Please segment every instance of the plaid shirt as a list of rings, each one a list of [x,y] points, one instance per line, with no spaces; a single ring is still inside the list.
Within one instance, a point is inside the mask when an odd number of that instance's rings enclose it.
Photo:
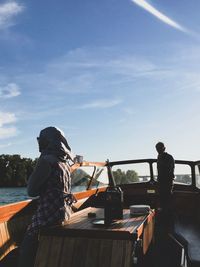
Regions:
[[[56,162],[52,164],[52,171],[47,183],[43,191],[40,195],[38,206],[36,213],[33,215],[31,223],[28,227],[27,234],[31,235],[38,234],[40,229],[45,226],[49,226],[57,224],[62,222],[65,220],[69,219],[70,213],[71,213],[71,209],[65,196],[68,193],[70,193],[71,187],[70,168],[67,162]]]

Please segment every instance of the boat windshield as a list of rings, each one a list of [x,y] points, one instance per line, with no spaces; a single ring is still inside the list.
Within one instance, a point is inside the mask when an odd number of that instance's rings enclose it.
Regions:
[[[127,164],[113,165],[112,167],[112,171],[114,179],[117,185],[122,184],[142,183],[144,183],[150,181],[150,165],[148,162],[145,162],[141,163],[133,163]]]
[[[199,164],[195,166],[195,177],[196,187],[200,189],[200,164]]]
[[[192,173],[191,166],[187,164],[183,164],[177,163],[175,164],[174,175],[174,184],[191,185],[192,183]],[[154,180],[157,181],[157,164],[155,163],[153,163],[153,166]]]
[[[124,184],[143,183],[148,182],[152,179],[157,182],[157,165],[156,161],[153,162],[149,161],[145,161],[143,162],[139,162],[123,163],[121,162],[117,164],[113,164],[112,167],[112,171],[114,179],[117,185]],[[184,185],[191,185],[192,183],[192,169],[190,165],[186,163],[180,162],[176,162],[175,164],[174,177],[175,175],[174,182],[175,184]],[[200,176],[197,176],[198,180],[197,183],[200,188]],[[199,175],[200,168],[200,164],[197,168],[197,172]],[[151,165],[152,167],[152,174],[151,171]]]
[[[78,168],[71,174],[72,184],[72,192],[79,192],[84,191],[90,188],[96,188],[108,185],[108,180],[107,169],[106,167],[88,166],[82,166]]]

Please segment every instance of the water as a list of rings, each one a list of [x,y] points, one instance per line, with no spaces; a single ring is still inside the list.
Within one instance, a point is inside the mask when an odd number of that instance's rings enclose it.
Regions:
[[[11,188],[0,188],[0,207],[1,205],[5,205],[7,204],[21,201],[29,199],[32,199],[27,195],[27,191],[26,187],[20,188],[13,187]],[[72,188],[72,192],[76,192],[85,191],[86,189],[86,187],[84,186],[76,186]]]
[[[22,200],[30,199],[30,198],[27,194],[26,188],[25,187],[21,188],[16,188],[17,187],[13,188],[0,188],[0,205],[3,205],[15,202],[24,201]]]

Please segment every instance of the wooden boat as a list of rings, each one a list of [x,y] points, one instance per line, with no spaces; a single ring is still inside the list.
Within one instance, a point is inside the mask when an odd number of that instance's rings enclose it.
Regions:
[[[82,185],[83,191],[74,193],[77,201],[74,206],[74,213],[69,221],[65,225],[48,228],[41,232],[40,241],[35,263],[35,267],[93,266],[112,267],[124,266],[157,267],[165,266],[176,267],[200,267],[200,211],[199,207],[200,199],[200,161],[175,160],[175,175],[173,197],[173,211],[175,215],[169,229],[160,217],[159,212],[158,193],[156,177],[156,159],[140,159],[138,160],[130,160],[110,162],[84,162],[80,164],[75,164],[71,167],[74,191]],[[37,203],[36,199],[11,204],[0,207],[0,266],[8,267],[17,266],[17,252]],[[104,216],[106,189],[114,184],[110,177],[110,173],[123,193],[123,217],[110,225],[98,225],[94,223]],[[151,209],[149,213],[131,217],[129,207],[137,204],[150,205]]]

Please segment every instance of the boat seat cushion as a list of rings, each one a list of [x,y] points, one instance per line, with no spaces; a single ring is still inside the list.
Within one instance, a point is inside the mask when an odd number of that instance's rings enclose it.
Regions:
[[[200,267],[200,223],[196,222],[198,221],[191,217],[187,217],[183,218],[183,217],[175,220],[174,232],[175,236],[180,243],[184,246],[188,258],[189,266],[194,267]]]

